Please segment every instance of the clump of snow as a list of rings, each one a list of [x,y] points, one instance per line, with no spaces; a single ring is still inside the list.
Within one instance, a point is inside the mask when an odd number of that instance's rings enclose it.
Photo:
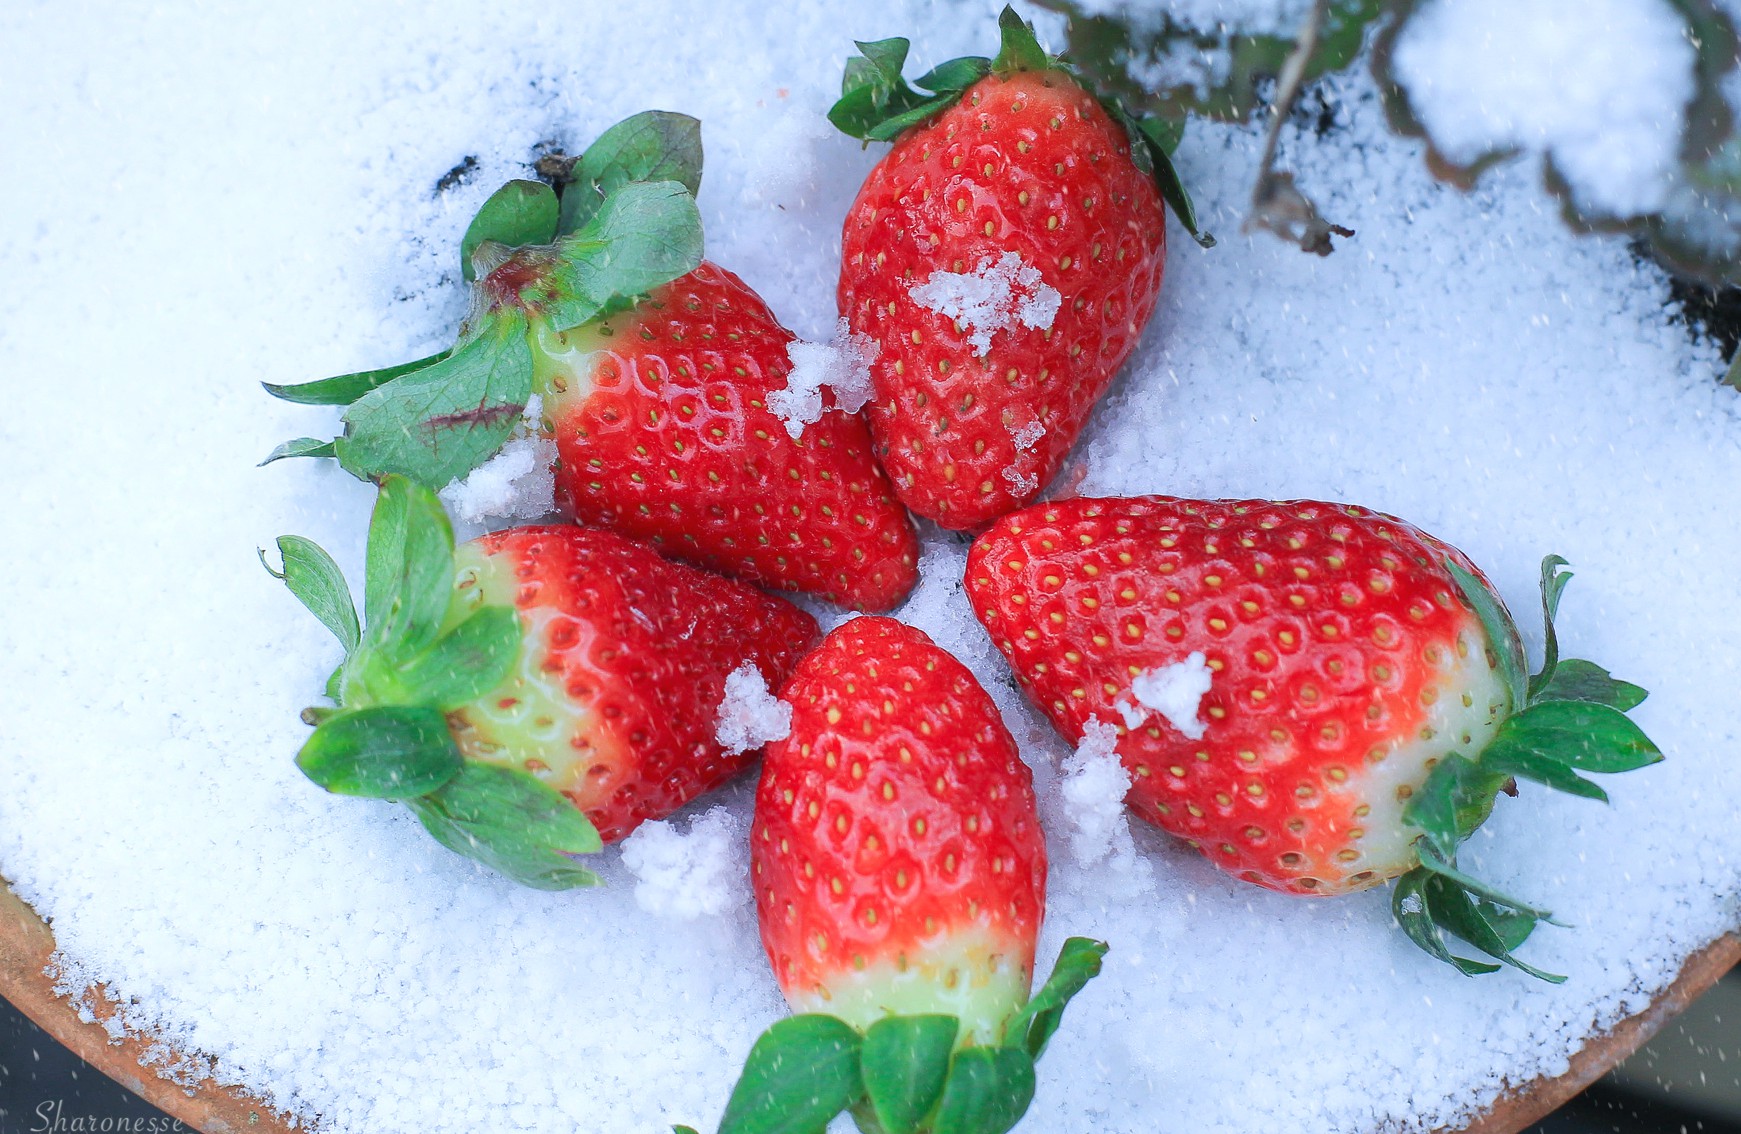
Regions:
[[[739,753],[761,748],[765,743],[789,736],[792,717],[792,707],[771,693],[761,672],[753,662],[747,661],[727,676],[723,698],[718,710],[715,738],[727,753]]]
[[[914,285],[908,293],[920,306],[954,320],[961,329],[970,332],[967,339],[980,357],[990,353],[992,334],[1018,324],[1033,329],[1049,329],[1061,303],[1061,293],[1044,282],[1038,269],[1026,264],[1017,252],[1005,252],[999,258],[984,257],[971,273],[934,272],[926,282]]]
[[[555,441],[541,433],[542,403],[538,395],[532,395],[523,414],[523,424],[495,455],[462,479],[455,479],[439,492],[440,499],[457,519],[470,523],[481,523],[491,518],[533,520],[554,512],[554,467],[558,458]]]
[[[1158,712],[1188,739],[1197,740],[1204,736],[1206,727],[1198,715],[1201,699],[1211,688],[1212,674],[1203,651],[1193,651],[1183,661],[1145,671],[1132,678],[1131,693],[1139,705]],[[1121,702],[1120,710],[1130,728],[1131,716]]]
[[[1034,473],[1024,473],[1013,467],[1006,467],[1001,472],[1002,477],[1007,481],[1013,494],[1019,497],[1037,490],[1038,486],[1038,476]]]
[[[638,907],[652,914],[684,920],[717,915],[743,903],[748,896],[745,832],[741,819],[726,807],[714,807],[692,820],[686,833],[679,832],[674,821],[647,821],[621,843],[622,862],[637,880],[633,891]]]
[[[1433,0],[1419,9],[1395,45],[1394,69],[1416,113],[1438,147],[1453,160],[1466,164],[1487,152],[1512,147],[1548,151],[1582,204],[1620,217],[1653,211],[1663,205],[1673,185],[1684,112],[1694,92],[1695,53],[1682,18],[1666,0],[1593,0],[1573,5],[1557,0]]]
[[[785,387],[770,392],[766,400],[767,408],[783,421],[790,436],[798,439],[806,425],[818,421],[823,413],[822,391],[825,387],[833,390],[835,408],[846,414],[857,413],[870,399],[873,392],[870,368],[880,353],[879,345],[868,335],[851,332],[846,319],[838,320],[835,338],[829,344],[794,340],[787,345],[787,354],[792,364]]]
[[[1022,426],[1013,432],[1012,437],[1013,442],[1018,452],[1025,452],[1037,445],[1045,433],[1045,426],[1037,419]]]
[[[1093,866],[1113,852],[1115,838],[1122,832],[1127,842],[1129,837],[1125,819],[1124,798],[1130,787],[1130,777],[1116,754],[1117,731],[1115,727],[1097,719],[1091,719],[1085,728],[1083,739],[1073,754],[1064,761],[1061,792],[1071,822],[1068,838],[1071,853],[1078,866]]]

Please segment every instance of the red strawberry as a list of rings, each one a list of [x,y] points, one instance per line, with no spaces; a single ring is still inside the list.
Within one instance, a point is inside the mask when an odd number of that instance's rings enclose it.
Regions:
[[[870,436],[861,416],[833,411],[833,392],[824,392],[826,412],[794,438],[768,406],[769,394],[786,388],[792,367],[786,349],[796,338],[777,322],[762,300],[733,274],[706,261],[696,271],[656,290],[633,308],[561,334],[533,322],[542,360],[535,384],[558,447],[558,502],[577,519],[650,540],[666,552],[771,588],[803,591],[849,606],[881,611],[898,603],[917,581],[917,540],[910,522],[873,455]]]
[[[287,443],[270,456],[331,456],[360,478],[403,474],[436,491],[472,473],[507,443],[536,395],[558,448],[557,496],[576,518],[650,540],[666,552],[749,581],[874,610],[894,606],[916,582],[917,541],[908,517],[874,458],[867,426],[823,391],[818,421],[784,420],[769,410],[770,396],[789,390],[791,336],[743,281],[701,258],[702,232],[692,195],[700,181],[699,123],[682,115],[648,111],[613,127],[569,167],[557,161],[562,194],[539,182],[511,181],[484,204],[462,241],[462,269],[474,285],[472,310],[453,349],[409,364],[268,391],[295,402],[346,405],[344,435],[328,442],[306,437]]]
[[[880,456],[908,508],[949,528],[969,530],[1033,500],[1055,475],[1094,406],[1135,346],[1155,306],[1165,259],[1164,191],[1190,224],[1189,205],[1160,145],[1113,105],[1102,105],[1060,61],[1046,55],[1014,11],[1004,10],[1002,50],[996,59],[955,59],[915,82],[937,94],[915,92],[900,76],[908,41],[867,42],[848,66],[845,93],[829,117],[848,134],[896,143],[868,176],[845,220],[838,300],[851,328],[879,343],[870,420]]]
[[[835,630],[797,669],[780,696],[793,707],[791,735],[767,747],[751,839],[753,878],[763,941],[777,979],[795,1010],[814,1013],[777,1024],[756,1046],[720,1131],[754,1128],[756,1115],[783,1114],[793,1129],[820,1128],[831,1115],[850,1105],[865,1131],[972,1130],[996,1134],[1018,1119],[1033,1091],[1032,1060],[1055,1027],[1065,999],[1096,971],[1104,946],[1078,939],[1068,946],[1058,974],[1026,1008],[1044,902],[1046,856],[1029,773],[991,701],[966,668],[915,628],[884,618],[859,618]],[[790,1059],[828,1082],[804,1078],[784,1098],[759,1095],[764,1069]],[[960,1125],[963,1107],[1009,1116],[1007,1124]],[[850,1074],[827,1080],[843,1051],[852,1054]]]
[[[407,801],[441,842],[529,884],[553,888],[595,881],[565,856],[623,838],[643,821],[668,814],[746,768],[754,752],[726,752],[715,735],[728,674],[750,663],[770,682],[779,683],[817,636],[811,616],[750,587],[663,559],[650,548],[609,532],[568,526],[526,527],[489,534],[455,550],[447,522],[432,494],[400,477],[388,477],[370,530],[367,626],[360,629],[343,579],[324,551],[293,536],[280,540],[289,587],[338,635],[348,655],[329,688],[339,709],[310,711],[318,726],[298,759],[306,774],[331,791]]]
[[[1058,501],[1006,517],[975,541],[965,580],[974,610],[1030,695],[1065,737],[1078,742],[1092,718],[1116,726],[1121,759],[1133,776],[1128,802],[1138,815],[1189,841],[1221,868],[1259,885],[1300,894],[1340,894],[1404,875],[1397,899],[1403,927],[1432,951],[1448,958],[1433,923],[1505,961],[1541,913],[1498,895],[1454,870],[1455,849],[1489,814],[1496,794],[1518,776],[1603,799],[1602,790],[1575,771],[1626,771],[1661,757],[1624,715],[1644,694],[1587,662],[1558,660],[1551,623],[1566,576],[1556,556],[1543,565],[1549,648],[1544,670],[1526,681],[1521,641],[1501,601],[1462,553],[1398,519],[1349,506],[1316,502],[1202,501],[1150,498]]]

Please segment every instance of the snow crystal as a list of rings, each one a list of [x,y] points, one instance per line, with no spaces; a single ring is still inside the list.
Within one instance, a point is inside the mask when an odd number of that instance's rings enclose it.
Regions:
[[[1208,666],[1204,652],[1194,650],[1183,661],[1144,671],[1131,680],[1131,693],[1140,705],[1159,712],[1189,740],[1202,739],[1207,726],[1198,718],[1200,700],[1211,688],[1212,672]]]
[[[760,748],[768,742],[784,738],[790,734],[792,707],[771,693],[761,672],[753,662],[747,661],[727,676],[723,698],[718,710],[715,738],[727,753],[740,753]]]
[[[743,904],[749,895],[745,830],[741,819],[726,807],[713,807],[692,821],[686,834],[678,831],[674,821],[647,821],[621,843],[622,862],[637,880],[633,894],[638,907],[652,914],[684,920],[716,915]]]
[[[558,456],[554,440],[541,435],[542,401],[537,395],[532,395],[523,413],[524,425],[494,456],[463,479],[455,479],[440,491],[440,498],[457,520],[476,525],[492,518],[530,520],[541,518],[555,511],[553,471]]]
[[[791,364],[786,386],[770,392],[766,400],[767,408],[784,421],[789,435],[796,440],[806,425],[818,421],[823,413],[822,389],[832,388],[836,410],[849,414],[858,413],[873,395],[870,368],[880,353],[879,345],[868,335],[851,332],[846,319],[838,320],[834,341],[827,344],[794,340],[786,348]]]
[[[1085,728],[1082,743],[1063,765],[1064,777],[1061,790],[1071,821],[1069,844],[1072,856],[1079,866],[1092,866],[1112,853],[1115,836],[1122,830],[1128,840],[1123,799],[1130,786],[1129,774],[1119,761],[1116,752],[1117,732],[1114,727],[1099,720],[1090,720]]]
[[[1673,182],[1684,110],[1694,91],[1695,52],[1680,16],[1666,0],[1592,0],[1572,6],[1560,0],[1435,0],[1421,7],[1395,47],[1395,72],[1432,139],[1453,160],[1467,164],[1487,152],[1514,146],[1548,151],[1584,206],[1622,216],[1654,211],[1664,203]]]
[[[626,850],[592,856],[606,886],[558,895],[517,888],[434,844],[404,808],[326,795],[292,761],[338,645],[253,558],[281,532],[313,537],[358,581],[373,490],[323,461],[251,466],[284,437],[333,434],[337,412],[267,400],[256,387],[426,355],[450,340],[467,309],[454,251],[476,207],[551,137],[575,152],[608,123],[651,105],[703,118],[710,161],[701,201],[710,258],[738,273],[809,338],[834,325],[841,217],[881,148],[805,131],[831,104],[851,41],[909,34],[933,63],[990,49],[1000,0],[785,6],[670,0],[532,7],[478,0],[467,20],[404,19],[398,10],[317,0],[219,21],[184,0],[147,5],[0,4],[0,41],[32,45],[7,61],[0,129],[16,170],[64,168],[66,153],[103,153],[103,193],[64,194],[48,178],[9,176],[0,217],[0,466],[13,538],[1,543],[0,687],[31,712],[0,713],[0,870],[54,927],[68,988],[105,981],[128,1006],[128,1020],[328,1134],[447,1134],[496,1129],[624,1134],[714,1121],[758,1032],[785,1012],[741,889],[713,916],[686,923],[642,909]],[[1118,852],[1084,869],[1070,851],[1064,744],[1018,690],[961,592],[967,543],[926,526],[916,592],[898,611],[973,668],[1031,764],[1056,862],[1039,953],[1080,931],[1111,942],[1107,963],[1053,1037],[1025,1132],[1355,1134],[1462,1127],[1508,1084],[1563,1070],[1570,1053],[1665,987],[1689,953],[1738,925],[1740,661],[1715,610],[1738,605],[1730,486],[1741,480],[1739,399],[1714,383],[1718,352],[1671,316],[1667,280],[1617,239],[1569,234],[1532,171],[1500,167],[1468,196],[1433,183],[1416,144],[1391,136],[1365,62],[1320,88],[1337,110],[1332,131],[1285,130],[1287,162],[1329,215],[1359,231],[1325,259],[1259,236],[1200,252],[1176,231],[1155,320],[1076,449],[1086,493],[1345,498],[1407,517],[1470,553],[1517,612],[1533,610],[1539,555],[1559,551],[1578,569],[1560,609],[1559,644],[1653,690],[1636,714],[1669,759],[1608,782],[1612,807],[1524,786],[1463,849],[1459,863],[1578,927],[1538,929],[1522,955],[1571,979],[1552,987],[1514,973],[1470,980],[1414,949],[1392,924],[1388,889],[1308,902],[1239,882],[1141,820],[1126,822],[1147,891],[1127,902]],[[1263,147],[1261,129],[1195,122],[1176,158],[1210,228],[1235,230]],[[68,325],[97,326],[129,348],[127,367],[94,367]],[[13,376],[76,373],[97,413],[64,430],[64,388]],[[802,177],[775,179],[781,123],[806,142]],[[753,777],[708,798],[748,830]],[[150,288],[41,288],[44,279],[151,279]],[[1464,78],[1486,84],[1507,64],[1474,59]],[[572,43],[615,44],[577,64]],[[476,172],[434,190],[469,155]],[[201,67],[173,65],[200,43]]]
[[[926,282],[912,286],[910,296],[922,307],[952,319],[963,329],[971,332],[967,340],[981,357],[990,352],[992,334],[1018,323],[1031,329],[1049,329],[1062,301],[1059,291],[1044,283],[1040,270],[1026,264],[1018,253],[1007,252],[996,258],[984,257],[974,271],[966,273],[934,272]]]
[[[1033,448],[1044,437],[1045,427],[1040,421],[1036,420],[1024,425],[1013,432],[1012,439],[1018,452],[1024,452]]]

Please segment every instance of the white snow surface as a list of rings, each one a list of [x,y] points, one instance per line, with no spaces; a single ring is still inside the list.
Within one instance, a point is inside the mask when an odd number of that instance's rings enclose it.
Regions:
[[[1062,300],[1059,292],[1044,282],[1039,269],[1025,263],[1017,252],[1006,252],[999,256],[982,258],[973,271],[960,273],[936,271],[925,281],[911,287],[909,294],[919,306],[950,318],[968,333],[968,341],[980,357],[989,353],[993,334],[1019,324],[1030,329],[1049,329]]]
[[[835,409],[848,414],[857,413],[870,401],[873,391],[870,368],[880,353],[880,347],[870,336],[852,332],[846,319],[838,319],[833,340],[826,342],[808,342],[799,338],[786,346],[791,365],[785,387],[770,392],[766,402],[768,409],[783,421],[791,438],[798,439],[806,425],[819,421],[824,411],[822,389],[832,389]]]
[[[387,363],[446,346],[465,310],[455,250],[475,207],[549,138],[573,149],[636,109],[677,108],[704,118],[709,165],[701,196],[710,255],[757,287],[786,324],[815,340],[833,328],[840,219],[878,151],[818,128],[852,40],[911,35],[917,68],[992,48],[998,0],[768,8],[747,1],[366,6],[324,0],[230,12],[165,0],[92,9],[29,3],[0,7],[0,39],[32,45],[0,71],[0,145],[14,173],[0,182],[0,468],[10,492],[0,568],[11,595],[0,640],[0,871],[55,927],[68,986],[104,982],[134,1024],[213,1061],[218,1074],[332,1132],[635,1132],[716,1121],[749,1044],[785,1010],[744,905],[689,923],[643,909],[622,849],[594,856],[605,887],[557,894],[517,888],[436,846],[404,809],[323,794],[291,762],[337,647],[254,556],[285,531],[319,539],[357,581],[372,491],[326,463],[254,464],[281,439],[335,429],[335,411],[274,403],[257,388]],[[1741,412],[1714,380],[1718,352],[1676,320],[1665,278],[1614,240],[1570,235],[1529,170],[1501,168],[1470,196],[1431,182],[1418,146],[1392,138],[1360,68],[1327,88],[1339,121],[1324,138],[1287,136],[1284,161],[1355,237],[1323,260],[1238,228],[1261,144],[1256,129],[1194,125],[1177,159],[1220,246],[1203,253],[1177,230],[1158,313],[1064,473],[1085,492],[1348,499],[1410,518],[1482,563],[1540,648],[1534,580],[1543,553],[1566,554],[1578,571],[1561,607],[1560,645],[1654,691],[1634,715],[1667,751],[1665,763],[1609,781],[1611,807],[1524,786],[1468,844],[1463,865],[1577,928],[1542,927],[1523,955],[1569,981],[1463,977],[1413,948],[1392,925],[1386,891],[1306,901],[1239,883],[1141,822],[1130,823],[1137,873],[1073,864],[1057,807],[1046,805],[1055,858],[1042,956],[1078,932],[1111,942],[1105,972],[1077,998],[1047,1053],[1024,1132],[1357,1134],[1456,1125],[1512,1083],[1561,1072],[1584,1038],[1645,1005],[1693,950],[1740,923],[1741,835],[1731,804],[1741,786],[1741,655],[1727,613],[1741,608],[1731,486],[1741,480]],[[965,544],[928,529],[919,590],[899,611],[972,666],[997,702],[1049,800],[1070,749],[1017,693],[961,593]],[[745,830],[752,794],[747,777],[691,809],[725,806]],[[470,154],[476,173],[443,193],[435,183]],[[93,326],[126,364],[93,365]],[[76,377],[85,411],[68,427],[65,385]]]
[[[1213,675],[1202,651],[1193,651],[1182,661],[1142,672],[1134,676],[1130,683],[1131,693],[1139,705],[1160,713],[1175,728],[1190,740],[1202,739],[1207,726],[1199,717],[1200,699],[1210,691]]]
[[[622,863],[635,878],[635,901],[641,910],[662,917],[690,920],[743,908],[752,901],[746,865],[747,828],[742,815],[719,805],[694,818],[684,833],[673,820],[646,821],[621,843]]]
[[[1417,116],[1447,157],[1466,164],[1488,152],[1514,147],[1549,153],[1584,208],[1621,217],[1660,209],[1673,186],[1683,118],[1694,91],[1695,52],[1681,18],[1665,0],[1588,0],[1572,5],[1559,0],[1432,0],[1420,8],[1397,42],[1394,73],[1407,90]]]
[[[475,524],[495,519],[534,520],[554,513],[554,464],[557,459],[557,448],[553,439],[528,435],[512,437],[498,453],[463,479],[456,479],[440,491],[440,498],[456,519]]]
[[[718,710],[715,738],[728,753],[739,753],[761,748],[764,744],[790,735],[792,707],[771,693],[762,674],[754,662],[746,661],[727,676],[723,697]]]

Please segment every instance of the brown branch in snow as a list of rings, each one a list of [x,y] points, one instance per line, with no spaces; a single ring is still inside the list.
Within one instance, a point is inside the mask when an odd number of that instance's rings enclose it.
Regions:
[[[1331,236],[1353,237],[1354,231],[1324,220],[1311,200],[1296,188],[1292,173],[1274,169],[1281,128],[1290,114],[1302,84],[1306,66],[1316,48],[1320,32],[1328,13],[1328,0],[1316,0],[1307,20],[1279,75],[1275,97],[1270,108],[1271,120],[1244,230],[1265,229],[1286,240],[1297,243],[1302,250],[1324,256],[1334,251]]]

